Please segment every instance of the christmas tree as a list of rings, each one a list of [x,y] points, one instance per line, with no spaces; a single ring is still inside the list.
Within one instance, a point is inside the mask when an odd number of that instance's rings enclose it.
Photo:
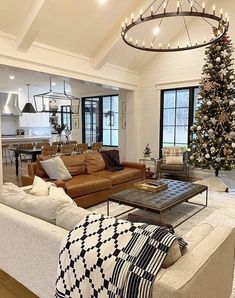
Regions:
[[[235,105],[234,97],[235,79],[233,67],[233,57],[232,59],[233,47],[231,41],[226,34],[221,39],[207,47],[205,54],[205,63],[203,67],[202,78],[200,84],[200,91],[198,97],[198,107],[195,114],[195,123],[190,127],[191,132],[189,149],[190,155],[189,163],[193,165],[193,167],[205,169],[214,169],[217,177],[220,170],[231,170],[235,164]]]

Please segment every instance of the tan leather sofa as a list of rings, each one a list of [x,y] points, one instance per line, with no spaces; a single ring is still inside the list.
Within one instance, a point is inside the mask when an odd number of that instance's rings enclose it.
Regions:
[[[132,187],[134,183],[145,178],[145,165],[131,162],[123,162],[125,168],[122,170],[114,172],[105,171],[105,164],[100,152],[90,152],[77,155],[61,156],[61,157],[72,177],[73,178],[66,181],[59,180],[54,181],[58,186],[63,187],[68,195],[73,198],[77,205],[85,208],[105,201],[109,195],[126,189]],[[49,178],[43,169],[40,163],[40,159],[45,160],[52,157],[44,157],[40,156],[37,162],[28,164],[28,176],[22,176],[22,186],[24,186],[32,184],[35,175],[49,181]]]

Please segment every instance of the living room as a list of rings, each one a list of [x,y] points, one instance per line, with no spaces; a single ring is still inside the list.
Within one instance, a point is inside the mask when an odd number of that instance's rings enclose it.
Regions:
[[[226,167],[213,159],[211,166],[205,166],[206,162],[197,164],[191,159],[187,168],[186,179],[178,179],[178,175],[167,176],[159,172],[159,160],[162,156],[162,147],[183,147],[187,149],[192,141],[190,128],[193,123],[200,82],[204,79],[203,68],[206,62],[205,57],[206,43],[212,40],[208,47],[213,46],[217,36],[209,22],[217,26],[216,19],[209,19],[207,24],[203,15],[193,16],[192,12],[207,13],[224,19],[228,38],[233,42],[234,30],[235,4],[228,0],[206,1],[171,0],[167,1],[112,0],[72,1],[59,0],[39,1],[28,0],[20,1],[4,1],[0,10],[2,17],[0,24],[0,92],[17,93],[21,112],[27,102],[32,103],[36,110],[34,96],[52,90],[78,99],[74,106],[80,106],[73,116],[73,103],[70,115],[72,120],[69,133],[69,142],[88,143],[89,147],[96,141],[104,143],[99,154],[110,149],[118,149],[120,160],[124,162],[125,168],[135,181],[143,179],[142,172],[144,163],[157,178],[171,178],[180,183],[200,182],[209,188],[208,205],[203,192],[206,188],[195,189],[195,202],[203,205],[201,211],[195,207],[183,207],[186,203],[177,205],[173,202],[173,209],[162,214],[162,221],[173,225],[177,233],[184,238],[191,232],[192,228],[207,225],[224,224],[232,229],[225,235],[220,229],[218,238],[234,236],[234,198],[235,178],[234,161],[228,157]],[[134,200],[119,206],[113,197],[114,193],[125,190],[130,191],[130,180],[117,187],[106,185],[109,190],[96,188],[97,197],[83,193],[78,194],[73,185],[57,184],[67,189],[67,193],[78,205],[92,212],[107,214],[106,198],[110,198],[109,209],[111,217],[130,210],[130,206],[138,208]],[[49,297],[49,292],[43,295],[40,291],[40,286],[32,277],[32,283],[26,269],[23,278],[19,277],[14,268],[15,263],[19,267],[18,256],[5,264],[0,261],[0,297],[36,297]],[[51,134],[50,111],[44,113],[26,114],[17,117],[1,115],[1,133],[9,128],[22,130],[26,132],[24,137],[39,137],[50,143],[58,141],[61,136],[58,132]],[[106,143],[104,130],[96,127],[92,132],[94,138],[87,141],[91,134],[86,131],[86,100],[94,102],[94,98],[99,98],[101,108],[107,96],[111,102],[118,101],[118,108],[114,111],[100,110],[103,126],[107,125],[114,136]],[[28,176],[28,166],[30,162],[19,162],[17,177],[15,167],[14,150],[7,152],[2,150],[0,157],[0,183],[9,181],[21,187],[21,176]],[[164,115],[171,116],[164,104],[172,94],[188,102],[178,117],[187,121],[180,125],[164,122]],[[161,10],[165,13],[172,11],[177,14],[172,18],[162,15],[154,20],[158,26],[146,21],[146,32],[141,28],[139,37],[134,35],[139,32],[128,33],[127,44],[123,39],[122,31],[133,25],[138,17],[144,27],[144,19],[146,12],[152,17]],[[229,284],[223,288],[224,294],[218,289],[218,297],[230,297],[234,288],[233,273],[230,269],[224,273]],[[233,137],[223,139],[226,143],[215,147],[226,146],[227,153],[234,157]],[[6,216],[12,212],[5,209],[2,219],[14,225],[20,225],[17,221],[13,223]],[[89,179],[108,179],[103,173],[97,174],[91,173]],[[144,150],[149,143],[151,155],[144,158]],[[175,288],[170,272],[165,281]],[[176,297],[174,296],[161,296],[161,282],[159,296],[154,292],[153,297]],[[226,112],[226,117],[232,115],[232,106]],[[219,177],[215,177],[215,164],[219,169]],[[37,109],[42,104],[41,99],[36,99]],[[58,248],[60,237],[56,243],[52,241],[51,245]],[[153,46],[147,39],[148,33],[153,39]],[[221,276],[215,274],[214,278],[218,284]],[[204,290],[202,281],[202,293],[209,293],[211,288]],[[7,141],[1,137],[1,149]],[[184,10],[188,10],[190,15],[180,15]],[[182,280],[177,280],[175,287],[183,284]],[[8,258],[5,249],[1,259]],[[212,118],[209,110],[202,111]],[[200,137],[200,129],[193,133]],[[59,118],[59,125],[62,125],[61,116],[58,112]],[[222,58],[224,53],[219,50],[218,55]],[[217,260],[211,259],[217,269]],[[173,106],[174,113],[178,113],[177,107]],[[187,153],[192,156],[192,151],[188,148]],[[67,235],[63,232],[59,232],[61,237]],[[185,195],[179,200],[186,201]],[[86,203],[89,198],[93,204]],[[9,274],[1,276],[3,271]],[[234,72],[234,65],[229,66]],[[198,278],[205,278],[205,273]],[[65,131],[61,134],[65,139]],[[226,119],[219,123],[225,124]],[[229,92],[235,89],[233,85]],[[27,292],[27,287],[33,293]],[[11,159],[5,155],[10,154]]]

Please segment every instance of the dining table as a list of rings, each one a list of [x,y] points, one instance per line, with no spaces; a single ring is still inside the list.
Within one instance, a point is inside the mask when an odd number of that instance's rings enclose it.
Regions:
[[[26,149],[14,148],[10,148],[8,149],[14,152],[15,159],[15,163],[16,175],[17,177],[19,174],[19,156],[20,154],[24,154],[31,155],[31,160],[32,162],[36,161],[37,157],[41,152],[41,148]]]

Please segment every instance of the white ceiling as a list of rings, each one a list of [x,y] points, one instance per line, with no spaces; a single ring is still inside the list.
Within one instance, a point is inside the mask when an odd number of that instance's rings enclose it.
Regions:
[[[153,0],[19,0],[2,0],[0,6],[0,31],[15,35],[18,42],[18,50],[26,52],[30,50],[30,46],[34,43],[39,43],[43,44],[84,56],[93,61],[94,68],[101,67],[106,63],[115,65],[139,72],[156,54],[133,49],[125,44],[120,37],[121,24],[127,16],[129,20],[132,12],[136,17],[142,7],[143,11]],[[160,41],[164,44],[171,42],[181,33],[184,28],[184,22],[178,23],[174,20],[168,21],[164,30],[164,34],[159,34]],[[235,11],[234,1],[220,0],[198,0],[199,3],[205,2],[207,11],[212,11],[212,6],[214,3],[221,3],[216,8],[225,5],[225,10],[231,11]],[[152,33],[153,29],[159,22],[149,22],[147,29],[148,35]],[[168,9],[172,11],[176,10],[176,0],[170,0]],[[144,33],[139,27],[139,40],[146,40],[146,30]],[[199,37],[193,36],[194,41],[204,37],[205,32],[199,32]],[[189,0],[180,0],[183,6]],[[186,20],[189,24],[193,22],[190,18]]]

